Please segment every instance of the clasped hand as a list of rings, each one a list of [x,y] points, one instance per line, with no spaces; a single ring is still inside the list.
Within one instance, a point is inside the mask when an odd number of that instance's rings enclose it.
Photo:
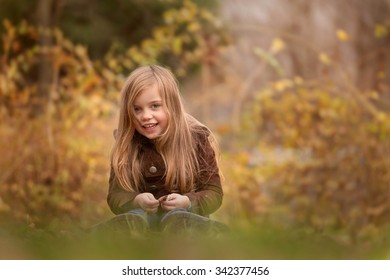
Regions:
[[[157,199],[150,193],[141,193],[136,196],[134,200],[135,205],[138,206],[147,212],[152,213],[156,213],[159,206],[165,211],[169,211],[178,208],[188,208],[190,204],[190,200],[187,196],[174,193],[162,197]]]

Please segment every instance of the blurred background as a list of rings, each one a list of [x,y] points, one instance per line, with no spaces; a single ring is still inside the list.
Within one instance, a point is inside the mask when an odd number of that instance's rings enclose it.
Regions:
[[[106,203],[111,148],[113,144],[112,132],[116,127],[120,89],[127,75],[139,65],[155,63],[169,67],[178,77],[187,110],[212,129],[219,140],[225,194],[223,206],[212,216],[259,244],[279,244],[285,251],[271,248],[255,251],[250,242],[240,244],[224,257],[272,258],[317,257],[313,247],[306,249],[307,255],[297,255],[302,249],[302,238],[320,238],[334,253],[358,248],[356,254],[329,253],[328,257],[379,257],[368,253],[373,244],[382,249],[388,242],[390,207],[390,0],[321,1],[317,0],[210,0],[159,0],[151,1],[129,0],[95,1],[79,0],[0,0],[0,232],[1,258],[63,258],[36,245],[38,240],[62,239],[113,216]],[[293,240],[297,247],[289,248],[292,232],[299,232]],[[240,255],[237,251],[239,247],[254,250]]]

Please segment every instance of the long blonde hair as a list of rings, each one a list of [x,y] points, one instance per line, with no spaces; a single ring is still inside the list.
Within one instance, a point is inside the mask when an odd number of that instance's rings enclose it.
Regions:
[[[168,116],[168,125],[166,131],[154,141],[157,150],[161,155],[164,161],[166,169],[165,178],[165,187],[172,191],[177,191],[184,193],[193,190],[196,176],[199,171],[199,163],[197,159],[196,142],[192,133],[198,133],[207,130],[212,138],[211,132],[202,124],[185,112],[184,108],[181,101],[178,84],[174,76],[168,69],[155,65],[149,65],[140,67],[133,71],[127,79],[121,91],[120,113],[116,139],[112,152],[111,159],[112,166],[116,177],[120,184],[125,190],[132,191],[139,191],[144,182],[142,176],[139,160],[139,144],[134,136],[136,132],[135,125],[135,118],[133,112],[134,99],[148,87],[156,84],[162,99],[163,107]]]

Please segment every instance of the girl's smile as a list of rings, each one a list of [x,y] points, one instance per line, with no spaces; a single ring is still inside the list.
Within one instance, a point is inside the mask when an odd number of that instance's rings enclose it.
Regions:
[[[152,140],[155,139],[164,133],[168,125],[168,117],[166,112],[163,107],[163,103],[156,83],[143,91],[136,97],[134,103],[133,108],[133,112],[136,120],[135,125],[136,130],[142,135]]]

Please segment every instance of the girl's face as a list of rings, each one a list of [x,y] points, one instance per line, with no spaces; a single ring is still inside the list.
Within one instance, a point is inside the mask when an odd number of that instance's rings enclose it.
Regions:
[[[156,83],[143,91],[137,96],[134,102],[133,106],[133,110],[136,121],[135,122],[135,127],[138,132],[139,133],[144,136],[151,140],[155,139],[161,135],[166,131],[168,124],[168,116],[166,112],[163,107],[162,100]]]

